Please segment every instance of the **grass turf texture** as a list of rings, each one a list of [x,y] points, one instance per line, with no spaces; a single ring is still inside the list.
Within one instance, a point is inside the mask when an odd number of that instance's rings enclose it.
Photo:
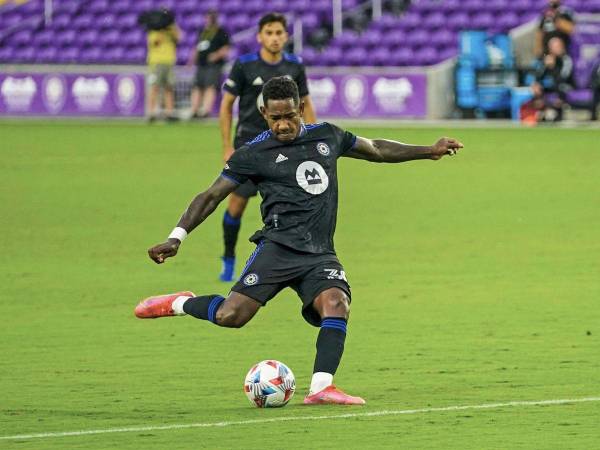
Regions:
[[[467,147],[457,158],[386,166],[345,159],[340,160],[340,204],[336,246],[353,288],[353,304],[345,355],[335,382],[350,393],[366,397],[365,408],[304,407],[300,404],[310,379],[317,330],[303,323],[299,302],[292,290],[281,293],[242,330],[227,330],[188,317],[145,321],[133,317],[133,306],[145,296],[187,289],[200,293],[227,293],[229,286],[216,281],[220,267],[222,207],[185,241],[178,257],[159,267],[146,258],[146,249],[166,237],[189,200],[215,178],[221,167],[218,131],[215,126],[184,125],[147,127],[141,124],[70,122],[0,122],[0,167],[2,214],[2,338],[0,342],[0,436],[33,433],[379,411],[527,400],[600,396],[600,308],[599,171],[598,132],[590,130],[528,129],[350,129],[364,136],[396,138],[406,142],[429,143],[445,133],[461,139]],[[38,439],[0,441],[1,449],[103,448],[224,448],[266,446],[297,448],[598,448],[600,402],[570,405],[537,406],[376,417]],[[297,376],[297,396],[283,410],[252,409],[241,390],[244,375],[252,364],[266,358],[281,359]],[[258,201],[252,201],[242,225],[238,271],[254,246],[245,240],[259,225]]]

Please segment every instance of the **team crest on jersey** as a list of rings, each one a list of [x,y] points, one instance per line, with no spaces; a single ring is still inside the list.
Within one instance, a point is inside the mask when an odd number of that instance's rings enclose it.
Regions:
[[[250,273],[243,278],[243,282],[246,286],[250,286],[254,285],[258,282],[259,278],[257,274],[253,273]]]
[[[318,195],[324,192],[328,187],[329,178],[327,174],[321,165],[313,161],[305,161],[299,165],[296,171],[296,178],[299,185],[301,187],[307,192],[314,195]]]
[[[323,142],[319,142],[316,147],[318,152],[322,155],[324,156],[328,156],[330,154],[330,150],[329,146],[325,143]]]

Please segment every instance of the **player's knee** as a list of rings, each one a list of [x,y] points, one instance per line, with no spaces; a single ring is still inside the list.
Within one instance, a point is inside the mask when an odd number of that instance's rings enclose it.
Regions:
[[[340,291],[328,296],[322,303],[321,313],[322,317],[343,317],[347,319],[349,317],[350,309],[350,302],[348,296],[344,293]]]
[[[222,307],[217,311],[216,316],[216,320],[217,324],[224,327],[235,328],[240,328],[246,324],[249,320],[249,317],[245,314],[241,308]]]

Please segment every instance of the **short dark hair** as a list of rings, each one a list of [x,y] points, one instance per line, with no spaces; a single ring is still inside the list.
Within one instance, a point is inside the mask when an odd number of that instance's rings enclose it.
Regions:
[[[259,23],[258,32],[262,31],[263,27],[268,24],[275,22],[279,22],[283,25],[284,29],[287,29],[287,21],[284,15],[279,13],[272,12],[265,15],[261,17]]]
[[[262,90],[263,100],[266,108],[268,100],[282,100],[293,99],[295,105],[299,105],[299,94],[298,87],[295,81],[288,76],[273,77],[265,84]]]

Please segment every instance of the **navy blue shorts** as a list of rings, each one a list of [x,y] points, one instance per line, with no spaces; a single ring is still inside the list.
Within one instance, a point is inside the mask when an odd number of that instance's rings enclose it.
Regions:
[[[247,296],[257,301],[263,306],[283,289],[290,286],[296,292],[302,301],[302,315],[307,322],[316,327],[320,326],[321,318],[312,305],[315,298],[322,292],[330,288],[337,287],[346,293],[350,300],[351,292],[344,269],[335,254],[316,254],[300,252],[271,241],[263,239],[249,259],[238,281],[231,290]]]

